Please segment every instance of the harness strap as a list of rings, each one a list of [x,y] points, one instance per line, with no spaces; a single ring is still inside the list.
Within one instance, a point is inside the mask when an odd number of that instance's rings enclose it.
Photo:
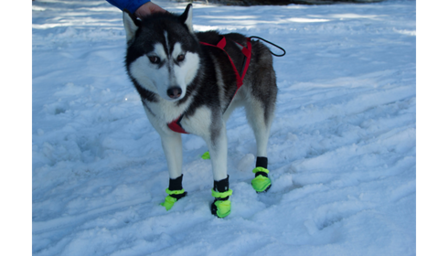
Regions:
[[[188,134],[183,128],[180,123],[184,115],[183,113],[181,116],[179,116],[179,117],[166,125],[173,131],[179,133]]]
[[[240,75],[233,61],[228,53],[223,49],[227,44],[226,38],[223,36],[221,40],[215,45],[203,42],[200,42],[200,44],[217,48],[221,49],[227,56],[231,64],[235,74],[237,84],[237,88],[233,97],[235,96],[238,90],[243,84],[243,80],[250,64],[252,47],[251,42],[251,38],[247,38],[246,42],[247,46],[246,48],[240,44],[235,42],[240,47],[243,54],[246,57],[242,74]],[[183,128],[180,123],[184,115],[183,113],[181,116],[166,125],[174,132],[188,134]]]
[[[231,64],[235,74],[237,82],[237,90],[242,86],[244,77],[248,69],[250,63],[252,46],[250,40],[250,38],[247,38],[246,43],[247,43],[247,47],[245,47],[237,43],[242,49],[241,50],[246,59],[243,71],[241,75],[241,77],[233,61],[230,56],[224,49],[227,43],[225,37],[223,37],[218,43],[217,45],[213,45],[208,43],[202,42],[200,42],[200,44],[213,47],[218,48],[224,51],[228,57],[229,60]]]

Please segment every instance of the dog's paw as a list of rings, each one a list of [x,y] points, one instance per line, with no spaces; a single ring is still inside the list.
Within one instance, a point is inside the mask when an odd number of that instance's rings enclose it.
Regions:
[[[216,199],[215,200],[211,205],[211,213],[216,216],[220,218],[223,218],[227,216],[231,213],[231,201],[227,199],[228,200],[224,200]]]
[[[212,190],[212,196],[216,198],[215,199],[211,206],[211,213],[216,216],[220,218],[223,218],[229,215],[231,211],[231,203],[229,199],[233,192],[230,188],[226,191],[222,192],[218,192],[213,189]]]
[[[229,198],[232,194],[233,190],[229,189],[229,176],[227,176],[227,178],[220,181],[215,181],[214,187],[212,190],[212,195],[215,199],[212,204],[211,207],[212,214],[220,218],[222,218],[226,217],[230,214],[231,208],[231,204]],[[223,191],[224,192],[219,192],[219,191]]]
[[[165,201],[160,204],[161,205],[165,207],[167,211],[171,209],[173,206],[175,202],[184,197],[188,194],[183,190],[185,189],[179,190],[173,190],[166,189],[166,192],[170,195],[166,196]]]
[[[216,198],[215,199],[211,206],[211,213],[216,216],[220,218],[223,218],[229,215],[231,211],[231,203],[229,199],[233,192],[229,187],[229,177],[227,174],[227,178],[223,179],[219,181],[214,181],[214,186],[212,190],[212,196]]]
[[[252,186],[255,190],[257,193],[266,192],[268,191],[271,186],[271,180],[268,176],[269,170],[265,168],[261,167],[257,167],[252,171],[255,173],[255,177],[251,182]]]

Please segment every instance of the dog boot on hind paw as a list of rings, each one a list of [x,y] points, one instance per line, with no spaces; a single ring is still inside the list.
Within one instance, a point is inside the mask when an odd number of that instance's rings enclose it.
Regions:
[[[182,187],[182,183],[183,175],[182,175],[175,179],[171,179],[171,177],[169,181],[169,186],[166,190],[167,195],[164,202],[159,205],[161,205],[165,207],[167,211],[171,209],[173,207],[174,203],[178,201],[180,199],[186,196],[187,194]]]
[[[212,196],[216,198],[215,199],[213,203],[211,205],[211,213],[216,216],[220,218],[223,218],[227,216],[231,213],[231,203],[229,199],[233,192],[228,186],[229,182],[228,183],[229,176],[227,176],[227,178],[220,181],[214,181],[214,187],[212,190]]]
[[[253,169],[253,173],[255,173],[255,177],[251,182],[252,186],[258,194],[259,193],[268,191],[271,186],[271,181],[269,177],[268,176],[269,170],[265,168],[261,167],[255,167],[257,168]]]

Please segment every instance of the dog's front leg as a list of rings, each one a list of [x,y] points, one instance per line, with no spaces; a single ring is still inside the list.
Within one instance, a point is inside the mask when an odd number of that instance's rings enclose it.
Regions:
[[[162,146],[164,151],[167,162],[169,175],[170,179],[174,179],[179,178],[182,174],[182,139],[180,134],[172,132],[166,133],[164,132],[160,134],[162,142]]]
[[[212,163],[214,181],[214,185],[212,190],[212,194],[215,198],[215,199],[211,206],[211,213],[219,217],[223,218],[229,215],[231,210],[231,203],[229,198],[233,191],[229,189],[229,177],[227,174],[227,138],[225,124],[222,120],[219,124],[213,123],[209,137],[206,140],[209,150]]]
[[[160,122],[145,105],[145,111],[148,118],[150,122],[159,134],[161,138],[163,148],[167,162],[169,175],[169,185],[166,191],[168,195],[165,200],[162,204],[167,210],[171,209],[175,202],[188,194],[184,190],[182,186],[182,139],[180,134],[171,131],[165,124]]]
[[[162,142],[162,146],[166,157],[170,179],[169,182],[169,186],[166,190],[168,195],[162,204],[168,211],[173,206],[176,201],[185,196],[186,196],[187,192],[185,192],[182,186],[182,143],[181,135],[177,133],[169,132],[161,132],[160,134]]]

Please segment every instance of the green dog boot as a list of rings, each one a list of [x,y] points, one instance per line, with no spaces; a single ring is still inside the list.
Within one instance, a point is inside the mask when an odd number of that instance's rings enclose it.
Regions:
[[[269,170],[265,168],[261,167],[256,167],[253,171],[254,174],[255,172],[255,177],[251,182],[252,185],[256,192],[259,193],[268,191],[271,186],[271,180],[268,176]]]
[[[169,183],[169,187],[165,190],[168,195],[165,199],[165,200],[161,205],[165,207],[167,211],[171,209],[173,207],[174,203],[178,201],[180,199],[186,196],[187,194],[182,187],[182,183],[183,175],[182,175],[177,178],[173,179],[170,178]]]
[[[225,200],[223,201],[219,199],[215,199],[211,207],[211,210],[212,214],[220,218],[223,218],[227,216],[231,213],[231,201],[229,200]]]
[[[229,199],[233,192],[229,187],[229,176],[227,176],[227,178],[220,181],[214,181],[214,187],[212,190],[212,196],[216,198],[215,199],[213,203],[211,205],[211,213],[216,216],[220,218],[223,218],[227,216],[231,213],[231,203]]]
[[[183,190],[185,189],[179,190],[174,190],[172,191],[167,188],[166,191],[168,194],[168,196],[166,196],[165,201],[160,204],[161,205],[165,207],[167,211],[171,209],[173,206],[175,202],[184,197],[188,194]]]

